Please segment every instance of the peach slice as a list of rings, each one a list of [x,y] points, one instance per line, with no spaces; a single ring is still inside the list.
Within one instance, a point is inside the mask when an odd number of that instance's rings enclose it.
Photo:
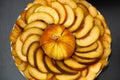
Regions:
[[[22,33],[21,37],[21,41],[23,41],[24,42],[28,37],[29,36],[33,34],[41,36],[43,33],[43,31],[41,29],[37,28],[31,28],[26,30]]]
[[[98,44],[96,42],[90,45],[91,46],[84,47],[80,47],[78,46],[75,51],[78,52],[89,52],[95,50],[98,46]]]
[[[78,74],[73,75],[63,74],[59,75],[55,75],[56,79],[59,80],[75,80],[79,77],[81,76],[81,72],[76,73]]]
[[[20,39],[20,37],[18,37],[18,40],[17,38],[15,49],[18,56],[21,60],[26,62],[27,61],[27,57],[23,55],[22,50],[23,43],[22,42]]]
[[[38,35],[32,35],[28,37],[25,41],[22,47],[22,51],[23,53],[21,54],[26,55],[27,55],[27,51],[29,50],[30,45],[34,42],[39,42],[40,38],[40,36]]]
[[[75,19],[75,16],[73,11],[72,8],[67,5],[65,5],[65,6],[67,17],[63,25],[68,28],[68,27],[72,25]]]
[[[28,50],[28,54],[27,55],[28,61],[31,66],[35,67],[35,62],[34,59],[35,61],[35,56],[34,56],[36,53],[37,48],[38,49],[40,45],[39,46],[39,42],[35,42],[31,44]]]
[[[52,73],[58,74],[62,74],[61,73],[56,67],[53,63],[53,60],[47,56],[44,56],[44,60],[45,66],[48,71]]]
[[[35,12],[45,12],[52,16],[55,22],[53,23],[58,24],[59,20],[59,16],[56,10],[50,7],[46,6],[41,6],[37,8],[36,8]]]
[[[78,29],[79,28],[81,23],[82,23],[84,16],[83,10],[79,7],[78,6],[75,10],[76,19],[74,23],[69,29],[70,32],[72,32]]]
[[[83,58],[89,58],[89,59],[93,58],[97,58],[101,57],[101,56],[103,53],[103,47],[100,41],[97,41],[98,45],[98,48],[94,51],[90,52],[82,53],[75,52],[75,56],[76,55]]]
[[[95,42],[99,37],[100,35],[100,31],[98,27],[99,26],[94,26],[90,32],[89,35],[86,36],[86,37],[78,39],[76,39],[76,44],[79,46],[88,46]]]
[[[48,78],[47,77],[47,74],[45,73],[43,73],[39,71],[35,68],[31,66],[29,66],[28,70],[31,76],[37,79],[41,79],[39,80],[44,79]]]
[[[61,24],[65,21],[66,17],[66,12],[64,6],[60,3],[55,1],[51,3],[52,8],[53,8],[58,12],[60,20],[59,19],[59,24]]]
[[[72,58],[71,58],[64,60],[64,62],[67,66],[71,68],[71,69],[78,70],[84,69],[87,65],[82,64],[78,62]]]
[[[47,24],[41,21],[34,21],[36,22],[32,22],[25,27],[24,30],[26,30],[34,27],[35,28],[45,29],[47,26]]]
[[[45,63],[43,61],[44,54],[42,50],[42,49],[39,48],[36,52],[35,57],[36,65],[39,70],[44,73],[48,72],[45,66]]]
[[[93,27],[93,17],[89,15],[85,18],[83,26],[80,27],[80,29],[78,29],[75,33],[76,38],[81,38],[85,36],[87,33],[88,35],[88,33]]]
[[[65,74],[69,74],[73,75],[77,74],[77,71],[73,70],[65,65],[64,62],[60,61],[56,61],[55,63],[57,67],[61,72]]]
[[[38,20],[46,22],[48,24],[53,24],[54,22],[54,18],[53,20],[52,16],[47,13],[43,12],[37,12],[32,14],[28,17],[27,22],[30,23],[34,21],[37,21]]]

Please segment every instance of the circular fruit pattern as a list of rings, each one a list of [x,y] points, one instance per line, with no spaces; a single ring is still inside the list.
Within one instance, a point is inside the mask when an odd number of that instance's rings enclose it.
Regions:
[[[29,3],[28,4],[26,9],[22,11],[22,12],[19,17],[16,21],[10,35],[10,40],[12,48],[11,50],[15,63],[18,68],[28,80],[94,80],[102,70],[108,63],[108,58],[111,52],[111,35],[110,31],[102,14],[99,13],[97,9],[85,0],[34,0],[33,2]]]

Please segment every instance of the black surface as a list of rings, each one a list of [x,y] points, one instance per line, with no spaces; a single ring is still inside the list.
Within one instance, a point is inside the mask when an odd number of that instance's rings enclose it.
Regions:
[[[20,73],[14,63],[11,55],[9,41],[9,35],[14,23],[16,20],[16,19],[20,13],[26,6],[27,3],[33,1],[31,0],[0,0],[0,80],[26,80]],[[119,43],[120,39],[120,6],[118,1],[114,0],[87,0],[90,2],[95,6],[97,7],[97,8],[105,17],[109,27],[111,29],[113,41],[112,42],[112,54],[110,58],[109,66],[106,68],[105,69],[102,73],[98,78],[97,80],[120,80],[120,41]]]

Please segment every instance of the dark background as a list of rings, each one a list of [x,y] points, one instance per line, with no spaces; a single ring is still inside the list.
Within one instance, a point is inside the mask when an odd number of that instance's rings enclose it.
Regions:
[[[31,0],[0,0],[0,80],[26,80],[20,73],[15,65],[11,55],[9,37],[9,35],[14,23],[15,23],[16,19],[21,12],[26,6],[27,3],[33,1]],[[111,30],[113,40],[112,43],[112,54],[109,60],[109,66],[106,68],[104,70],[100,75],[97,80],[120,80],[120,47],[120,9],[119,0],[118,1],[116,0],[87,0],[95,6],[97,7],[97,8],[104,16],[105,17],[109,27]]]

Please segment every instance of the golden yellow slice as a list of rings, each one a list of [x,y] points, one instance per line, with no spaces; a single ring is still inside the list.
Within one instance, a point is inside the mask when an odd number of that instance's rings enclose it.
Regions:
[[[67,17],[63,25],[68,28],[68,27],[72,25],[75,19],[75,16],[73,11],[72,8],[67,5],[65,5],[65,6]]]
[[[32,22],[25,27],[24,30],[29,29],[35,27],[36,28],[45,29],[47,26],[47,24],[41,21],[34,21],[36,22]]]
[[[98,15],[98,11],[94,6],[90,6],[88,9],[90,14],[94,17],[96,17]]]
[[[88,32],[92,29],[93,25],[93,17],[89,15],[85,18],[83,26],[80,27],[80,29],[78,29],[75,33],[76,38],[81,38],[85,36],[87,33],[88,35]]]
[[[45,66],[45,63],[43,61],[44,54],[42,50],[42,49],[39,48],[36,52],[35,57],[36,65],[37,67],[40,71],[45,73],[48,72]]]
[[[72,8],[74,9],[77,8],[77,3],[76,5],[75,1],[71,0],[57,0],[60,2],[64,4],[66,4]]]
[[[54,23],[54,19],[52,18],[53,17],[48,14],[49,13],[42,12],[37,12],[32,14],[28,17],[27,22],[30,23],[34,21],[37,21],[38,20],[46,22],[48,24],[53,24]]]
[[[20,39],[20,38],[19,36],[16,42],[16,46],[15,49],[18,56],[21,60],[26,62],[27,61],[27,57],[23,55],[22,50],[23,43],[22,42]]]
[[[39,42],[40,38],[40,36],[38,35],[32,35],[28,37],[25,41],[22,47],[22,51],[23,53],[21,54],[26,55],[27,55],[27,52],[30,46],[33,42]]]
[[[79,46],[89,46],[90,45],[96,41],[98,40],[96,39],[98,39],[100,35],[100,31],[98,27],[99,26],[94,26],[88,35],[84,38],[76,39],[76,44]]]
[[[50,7],[46,6],[41,6],[37,8],[36,8],[35,12],[45,12],[52,16],[55,22],[53,23],[58,24],[59,20],[59,16],[56,10]]]
[[[16,24],[22,28],[23,28],[27,25],[25,21],[23,19],[19,18],[16,22]]]
[[[63,61],[56,61],[55,63],[57,67],[61,72],[65,74],[69,74],[73,75],[77,74],[77,71],[73,70],[67,66],[65,65]]]
[[[78,62],[72,58],[71,58],[64,60],[64,63],[69,67],[72,69],[76,70],[80,70],[86,67],[87,65],[82,64]]]
[[[45,0],[34,0],[33,4],[34,3],[35,4],[46,5],[47,5],[47,1]]]
[[[96,42],[90,45],[91,46],[84,47],[80,47],[78,46],[75,51],[78,52],[89,52],[95,50],[98,46],[98,44]]]
[[[48,71],[52,73],[59,74],[61,73],[56,67],[53,63],[53,60],[47,56],[44,56],[44,60],[45,66]]]
[[[33,5],[29,8],[28,9],[26,13],[26,20],[27,20],[29,16],[33,13],[34,13],[34,10],[39,6],[41,5],[39,4],[35,4]]]
[[[30,65],[28,69],[31,76],[37,79],[41,79],[39,80],[44,79],[46,80],[47,76],[47,74],[45,73],[43,73],[39,71],[35,68],[31,66]]]
[[[89,59],[93,58],[97,58],[101,57],[101,56],[103,53],[103,47],[100,41],[97,41],[98,45],[98,48],[94,51],[90,52],[82,53],[75,52],[75,56],[76,55],[83,58],[89,58]]]
[[[72,32],[78,29],[79,28],[81,23],[82,23],[84,16],[83,10],[79,7],[78,6],[75,10],[76,19],[73,25],[69,28],[70,32]]]
[[[34,67],[35,67],[35,63],[34,59],[35,61],[35,56],[36,52],[40,45],[39,42],[35,42],[31,44],[28,51],[27,56],[27,57],[29,64],[33,66]]]
[[[98,59],[87,59],[79,57],[80,56],[73,55],[72,58],[81,63],[86,64],[90,64],[96,61]],[[84,53],[83,52],[83,54],[84,54]]]
[[[76,73],[78,74],[73,75],[63,74],[59,75],[55,75],[56,79],[59,80],[75,80],[79,77],[81,76],[81,72]]]
[[[37,28],[31,28],[26,30],[22,33],[21,37],[21,41],[23,41],[24,42],[31,34],[32,36],[32,34],[41,36],[43,32],[41,29]]]
[[[60,20],[59,19],[59,24],[61,24],[65,21],[66,17],[66,12],[64,6],[60,3],[56,1],[54,1],[54,3],[53,1],[51,5],[52,7],[53,8],[58,12]]]

